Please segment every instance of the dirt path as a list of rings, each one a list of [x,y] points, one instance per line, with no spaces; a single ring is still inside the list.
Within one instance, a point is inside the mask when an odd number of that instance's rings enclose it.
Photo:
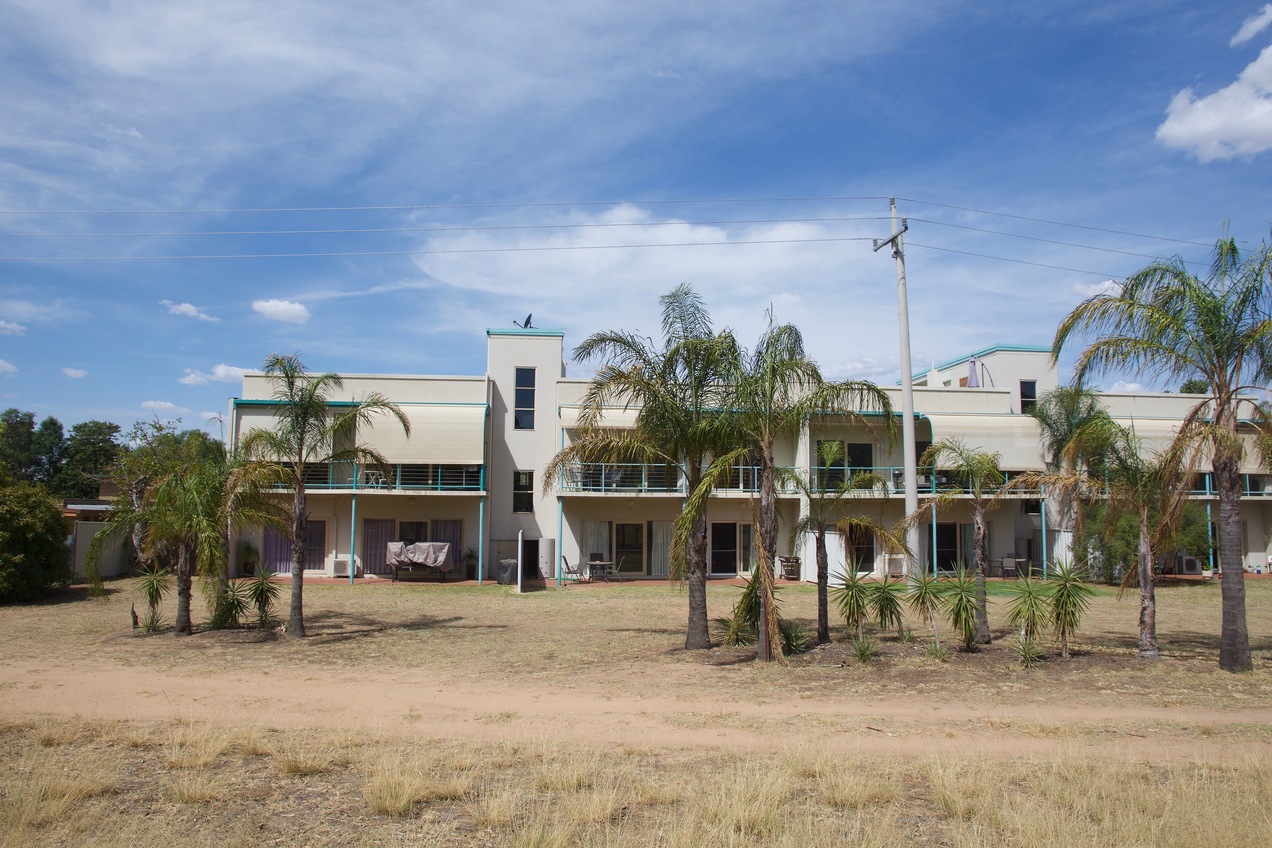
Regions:
[[[1194,708],[1153,708],[1050,704],[978,704],[949,699],[918,698],[861,700],[823,695],[745,704],[730,699],[723,688],[719,698],[673,697],[646,693],[624,696],[509,679],[489,681],[447,679],[428,672],[387,674],[365,669],[318,676],[311,669],[244,672],[202,670],[197,676],[117,663],[68,661],[52,668],[25,660],[0,665],[0,709],[6,716],[73,715],[91,719],[161,721],[175,718],[225,724],[251,721],[266,727],[352,729],[405,738],[524,739],[556,738],[599,747],[620,744],[665,749],[718,748],[773,751],[793,747],[916,755],[1044,756],[1060,752],[1142,760],[1190,762],[1272,756],[1266,708],[1217,713]]]

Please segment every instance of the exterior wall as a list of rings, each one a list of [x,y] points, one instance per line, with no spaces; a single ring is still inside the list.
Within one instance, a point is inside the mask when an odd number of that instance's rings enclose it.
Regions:
[[[342,401],[352,401],[374,390],[401,404],[486,407],[484,489],[442,492],[375,489],[363,482],[308,491],[310,516],[327,521],[326,558],[321,573],[332,573],[336,560],[363,559],[363,522],[367,519],[463,521],[463,548],[453,553],[457,562],[469,547],[483,551],[482,575],[492,578],[498,558],[518,556],[518,534],[533,545],[542,542],[540,577],[556,578],[562,558],[574,564],[587,559],[584,522],[612,522],[610,556],[614,554],[613,524],[644,524],[642,571],[650,571],[652,523],[675,522],[685,493],[640,490],[646,477],[622,468],[618,484],[542,488],[544,469],[553,456],[576,436],[578,409],[589,381],[566,378],[563,357],[564,334],[553,330],[488,329],[488,372],[481,376],[343,375]],[[1011,472],[1043,468],[1038,423],[1020,412],[1019,380],[1036,380],[1039,395],[1059,385],[1056,369],[1045,349],[999,346],[975,354],[987,385],[969,388],[958,384],[968,373],[971,356],[953,360],[915,379],[916,441],[929,443],[947,437],[961,438],[970,446],[1003,453],[1003,466]],[[853,509],[870,515],[885,527],[895,524],[902,516],[900,427],[891,446],[881,419],[867,417],[865,422],[819,415],[798,434],[780,441],[774,450],[777,463],[805,475],[817,472],[816,443],[829,439],[872,444],[871,464],[885,481],[880,489],[854,496]],[[1026,513],[1024,497],[1008,499],[989,514],[988,558],[994,562],[1008,556],[1034,560],[1067,556],[1068,537],[1052,504],[1045,515]],[[1152,447],[1164,444],[1201,396],[1136,393],[1103,393],[1101,399],[1115,418],[1129,425]],[[1268,569],[1272,550],[1272,474],[1260,470],[1252,451],[1245,467],[1252,493],[1242,502],[1248,568]],[[813,539],[789,540],[789,530],[801,513],[802,500],[790,491],[779,494],[779,556],[800,555],[803,580],[816,579]],[[739,488],[718,490],[708,509],[708,522],[749,526],[754,519],[748,469],[739,469]],[[273,388],[263,375],[249,373],[244,380],[244,401],[233,404],[235,439],[245,421],[260,422]],[[516,368],[535,369],[534,429],[515,429]],[[513,513],[513,483],[515,471],[533,472],[532,512]],[[964,538],[972,521],[971,505],[965,501],[943,511],[935,520],[960,527],[960,551],[971,550]],[[607,409],[606,424],[620,428],[634,426],[636,409]],[[929,568],[930,522],[920,530],[919,562]],[[845,559],[841,541],[832,536],[831,562],[842,570]],[[885,388],[899,411],[900,388]],[[877,575],[887,570],[883,556],[877,557]],[[246,535],[260,548],[261,532]],[[411,442],[429,435],[412,431]],[[1202,493],[1200,502],[1216,503]]]
[[[487,557],[487,574],[492,573],[494,558],[517,555],[515,543],[519,533],[526,539],[556,539],[556,496],[543,494],[543,468],[561,447],[561,436],[556,407],[558,382],[564,377],[563,332],[547,330],[488,330],[488,359],[487,374],[491,384],[490,457],[487,487],[489,494],[491,555]],[[535,372],[535,427],[531,430],[514,429],[515,376],[517,368],[533,368]],[[533,472],[533,513],[513,513],[513,480],[516,471]]]

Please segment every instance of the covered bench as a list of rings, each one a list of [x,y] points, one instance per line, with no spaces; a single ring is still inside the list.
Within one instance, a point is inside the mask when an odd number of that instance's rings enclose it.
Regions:
[[[393,583],[398,580],[400,571],[412,571],[418,569],[433,569],[439,574],[440,580],[444,583],[447,574],[453,567],[449,557],[449,543],[429,542],[418,542],[409,544],[404,542],[388,542],[386,554],[386,564],[393,569]]]

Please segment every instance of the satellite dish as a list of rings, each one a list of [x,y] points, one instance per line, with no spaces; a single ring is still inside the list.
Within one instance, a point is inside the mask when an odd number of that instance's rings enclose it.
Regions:
[[[524,329],[528,329],[532,328],[531,324],[532,312],[525,317],[524,322],[518,322],[514,320],[514,324],[518,327]]]

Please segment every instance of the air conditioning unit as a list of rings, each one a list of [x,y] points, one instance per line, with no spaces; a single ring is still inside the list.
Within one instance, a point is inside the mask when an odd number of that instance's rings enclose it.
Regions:
[[[349,577],[349,557],[336,557],[333,561],[333,575],[336,577]],[[356,567],[355,575],[360,576],[362,572],[360,562]]]
[[[1179,565],[1179,573],[1183,575],[1200,575],[1202,572],[1201,562],[1195,557],[1187,556],[1181,558]]]

